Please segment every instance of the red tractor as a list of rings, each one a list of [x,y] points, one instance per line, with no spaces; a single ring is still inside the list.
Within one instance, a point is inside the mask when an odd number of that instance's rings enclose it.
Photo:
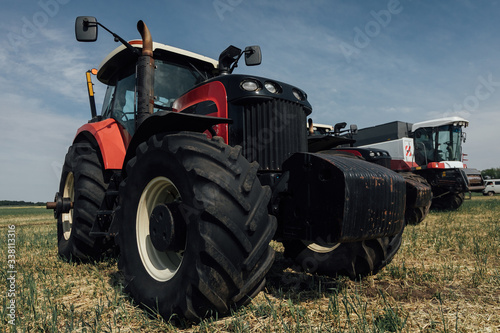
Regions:
[[[308,140],[304,125],[312,109],[304,92],[296,87],[267,78],[232,73],[242,56],[248,66],[261,64],[261,52],[258,46],[247,47],[244,51],[232,46],[223,51],[217,60],[154,42],[145,24],[140,20],[137,27],[143,39],[127,42],[112,32],[122,44],[105,58],[97,73],[97,79],[108,86],[101,115],[96,115],[89,73],[92,119],[78,130],[65,158],[59,191],[48,207],[53,209],[57,220],[59,254],[66,259],[99,259],[111,249],[119,249],[119,267],[125,279],[125,288],[138,303],[161,314],[167,320],[173,315],[195,321],[217,312],[220,316],[230,313],[230,309],[247,303],[265,286],[265,277],[273,262],[274,252],[270,245],[272,238],[283,242],[286,255],[295,260],[304,270],[334,276],[341,274],[355,278],[375,273],[389,263],[399,248],[404,227],[406,191],[405,179],[389,169],[362,160],[328,154],[308,152]],[[76,36],[78,41],[96,41],[98,25],[108,30],[93,17],[77,17]]]

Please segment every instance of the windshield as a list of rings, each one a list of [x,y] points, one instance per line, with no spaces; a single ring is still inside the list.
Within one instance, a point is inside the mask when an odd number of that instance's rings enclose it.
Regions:
[[[155,60],[154,99],[154,113],[163,110],[170,110],[174,101],[183,94],[196,85],[206,80],[211,74],[202,71],[189,64],[183,65],[163,60]],[[127,75],[116,80],[114,85],[108,86],[103,106],[102,115],[104,119],[109,118],[113,118],[123,125],[126,130],[133,136],[135,129],[136,94],[135,87],[136,80],[135,67],[127,72]]]
[[[462,137],[462,130],[461,126],[446,125],[434,128],[420,128],[416,130],[414,135],[415,141],[415,156],[417,164],[422,165],[432,162],[453,161],[461,161],[462,155],[461,147]]]
[[[171,109],[173,102],[179,97],[193,87],[207,79],[208,75],[201,72],[192,66],[187,67],[159,60],[155,60],[155,64],[156,68],[155,73],[155,82],[154,86],[155,94],[155,113],[160,109]]]

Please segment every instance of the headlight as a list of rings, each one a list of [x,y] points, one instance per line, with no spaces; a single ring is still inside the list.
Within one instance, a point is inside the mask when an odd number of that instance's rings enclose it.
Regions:
[[[298,100],[303,101],[307,98],[306,97],[304,93],[303,94],[300,90],[293,88],[295,89],[292,89],[293,94]]]
[[[260,84],[258,81],[250,79],[245,79],[247,80],[242,81],[240,86],[243,89],[250,92],[254,92],[260,90],[261,88]]]
[[[278,94],[281,93],[281,87],[276,83],[270,81],[266,81],[264,84],[265,88],[270,92],[274,94]]]

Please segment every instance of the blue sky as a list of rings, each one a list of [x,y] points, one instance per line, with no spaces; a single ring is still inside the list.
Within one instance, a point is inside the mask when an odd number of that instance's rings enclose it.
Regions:
[[[468,156],[468,166],[480,169],[500,167],[500,36],[500,1],[419,1],[415,0],[329,1],[196,0],[144,1],[4,0],[0,17],[1,44],[0,55],[0,153],[0,200],[46,201],[51,199],[58,188],[61,164],[77,129],[90,118],[84,71],[98,66],[105,56],[118,45],[102,28],[97,43],[77,43],[74,37],[74,18],[81,15],[95,15],[100,22],[127,40],[139,38],[135,25],[140,18],[147,23],[155,40],[214,58],[230,44],[243,48],[248,45],[260,45],[263,53],[262,66],[248,68],[241,66],[235,71],[269,77],[295,85],[305,90],[314,109],[312,116],[316,122],[330,124],[343,121],[357,124],[359,128],[397,120],[415,122],[452,115],[462,116],[470,121],[464,151]],[[104,94],[104,86],[95,81],[98,110]]]

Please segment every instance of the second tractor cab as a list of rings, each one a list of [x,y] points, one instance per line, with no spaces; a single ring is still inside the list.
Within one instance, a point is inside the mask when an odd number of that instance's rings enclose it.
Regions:
[[[462,142],[465,142],[465,134],[461,129],[468,126],[469,122],[463,118],[457,117],[444,118],[426,121],[413,124],[411,128],[412,136],[414,140],[414,159],[416,164],[421,167],[435,167],[437,163],[442,163],[440,168],[465,168],[462,159]]]
[[[432,208],[448,210],[460,207],[464,200],[464,193],[469,192],[469,182],[465,170],[466,166],[463,162],[462,144],[466,138],[463,128],[467,127],[470,122],[460,117],[447,117],[412,124],[398,121],[361,129],[354,137],[357,146],[364,147],[375,147],[389,151],[393,159],[390,167],[396,171],[412,172],[425,178],[431,186],[433,195]]]

